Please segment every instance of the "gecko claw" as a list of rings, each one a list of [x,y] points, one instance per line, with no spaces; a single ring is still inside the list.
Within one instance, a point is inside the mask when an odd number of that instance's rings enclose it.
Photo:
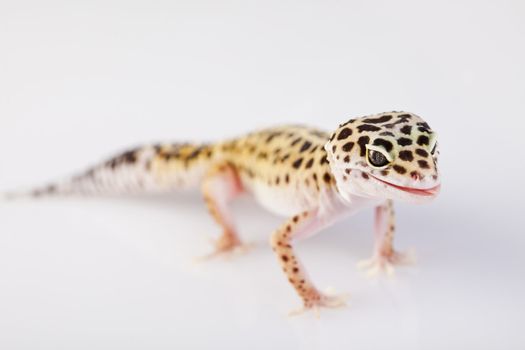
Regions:
[[[358,261],[357,267],[361,270],[367,270],[367,277],[374,277],[378,275],[383,272],[390,277],[394,276],[395,272],[394,265],[409,265],[415,263],[415,253],[411,250],[406,253],[393,252],[389,255],[379,254],[374,255],[372,258],[364,260]]]
[[[227,259],[231,259],[232,257],[244,254],[250,251],[256,245],[253,243],[249,243],[243,244],[239,242],[234,242],[236,243],[227,246],[221,245],[214,241],[215,248],[212,252],[196,258],[194,263],[199,263],[220,257]]]
[[[320,312],[321,308],[340,308],[348,306],[347,302],[350,296],[350,293],[337,294],[333,294],[333,291],[327,290],[326,294],[321,294],[317,300],[308,302],[302,307],[298,309],[290,311],[288,314],[289,317],[297,316],[310,311],[313,311],[316,318],[319,319],[320,317]]]

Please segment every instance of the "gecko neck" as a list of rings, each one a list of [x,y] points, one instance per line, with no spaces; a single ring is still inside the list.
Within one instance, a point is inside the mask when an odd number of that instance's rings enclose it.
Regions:
[[[333,177],[334,177],[336,186],[335,187],[337,195],[342,203],[346,206],[351,213],[354,213],[364,208],[371,207],[375,206],[385,201],[387,198],[370,197],[356,194],[349,191],[347,186],[344,185],[345,182],[342,177],[341,173],[336,171],[331,171]]]

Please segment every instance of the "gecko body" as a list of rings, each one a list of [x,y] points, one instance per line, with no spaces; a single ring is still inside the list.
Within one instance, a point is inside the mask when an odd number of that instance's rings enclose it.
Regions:
[[[130,150],[108,160],[73,178],[31,191],[30,196],[73,194],[93,195],[111,193],[161,192],[195,188],[200,188],[210,212],[222,230],[222,234],[215,244],[215,253],[224,253],[242,245],[228,204],[243,192],[248,192],[265,208],[288,219],[271,234],[270,243],[288,280],[302,300],[306,309],[338,306],[343,303],[343,298],[322,294],[309,278],[293,247],[294,241],[317,233],[332,224],[364,208],[375,207],[375,246],[372,258],[362,264],[374,271],[392,269],[392,265],[405,262],[407,257],[393,249],[394,223],[393,200],[421,203],[435,198],[440,190],[440,179],[437,167],[438,155],[436,135],[425,121],[415,114],[403,112],[389,112],[348,120],[330,134],[315,128],[297,125],[270,128],[250,133],[245,136],[211,144],[165,144],[149,145]]]

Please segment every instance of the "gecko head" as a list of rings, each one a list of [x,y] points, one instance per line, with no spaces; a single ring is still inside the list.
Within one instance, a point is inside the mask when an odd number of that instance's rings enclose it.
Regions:
[[[350,120],[340,126],[331,136],[325,147],[332,172],[335,177],[338,189],[343,196],[354,195],[371,198],[384,199],[393,199],[411,202],[424,202],[436,197],[440,189],[440,179],[437,166],[439,153],[436,134],[425,121],[415,114],[403,112],[389,112]]]

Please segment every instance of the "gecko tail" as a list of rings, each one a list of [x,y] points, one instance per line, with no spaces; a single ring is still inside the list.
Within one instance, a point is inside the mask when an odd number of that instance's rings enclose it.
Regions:
[[[57,195],[66,195],[71,193],[65,190],[66,188],[65,184],[60,184],[51,184],[39,187],[23,190],[8,191],[6,192],[0,193],[0,200],[5,201],[12,201],[24,199],[32,199],[42,197],[47,197]],[[57,190],[60,189],[60,191]]]
[[[207,145],[175,144],[157,144],[138,147],[122,152],[95,166],[75,176],[70,177],[65,180],[27,190],[8,192],[0,194],[0,200],[12,200],[28,198],[38,198],[56,196],[86,196],[132,194],[168,192],[181,189],[190,189],[198,187],[213,158],[213,146]]]

